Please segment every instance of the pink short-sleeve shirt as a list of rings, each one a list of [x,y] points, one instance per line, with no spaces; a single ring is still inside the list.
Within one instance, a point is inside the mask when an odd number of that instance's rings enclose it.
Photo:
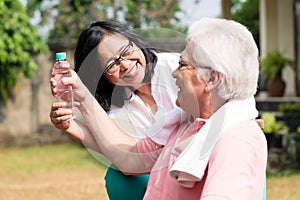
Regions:
[[[180,185],[175,179],[170,176],[169,171],[170,167],[190,140],[192,135],[196,132],[200,124],[196,122],[190,125],[186,124],[175,130],[168,142],[164,147],[156,144],[149,139],[143,139],[138,142],[138,151],[146,166],[151,169],[151,173],[146,193],[144,199],[148,200],[156,199],[173,200],[190,199],[188,200],[199,199],[210,200],[227,199],[246,200],[261,199],[263,195],[263,189],[267,158],[267,146],[265,136],[255,120],[251,120],[232,127],[225,131],[219,139],[212,151],[204,176],[201,181],[197,182],[193,188],[186,188]]]

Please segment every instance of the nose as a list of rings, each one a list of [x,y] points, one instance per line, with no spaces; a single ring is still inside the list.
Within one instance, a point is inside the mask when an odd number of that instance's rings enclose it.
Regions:
[[[172,73],[172,77],[175,78],[176,78],[178,74],[178,70],[176,68]]]
[[[121,71],[125,71],[129,69],[130,67],[130,60],[120,60],[120,69]]]

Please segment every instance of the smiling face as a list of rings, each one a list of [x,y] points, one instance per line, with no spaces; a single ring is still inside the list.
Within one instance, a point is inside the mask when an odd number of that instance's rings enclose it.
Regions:
[[[176,104],[188,113],[195,117],[208,118],[210,111],[210,106],[209,108],[210,100],[210,96],[206,81],[197,74],[196,66],[194,68],[191,57],[193,48],[190,43],[181,54],[181,56],[178,69],[175,70],[172,75],[176,80],[176,84],[179,89],[177,96]],[[200,69],[203,70],[208,70],[206,69]]]
[[[140,86],[144,78],[145,74],[146,60],[144,55],[142,51],[133,43],[124,37],[120,35],[107,35],[98,46],[98,53],[101,61],[101,65],[105,67],[105,71],[104,75],[108,78],[108,80],[114,84],[122,86],[131,86],[135,88]]]

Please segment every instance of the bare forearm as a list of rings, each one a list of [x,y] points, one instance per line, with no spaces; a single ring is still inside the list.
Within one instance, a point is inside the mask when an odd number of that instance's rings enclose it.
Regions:
[[[102,153],[95,140],[91,132],[87,126],[83,123],[80,121],[75,119],[75,120],[71,122],[73,128],[66,131],[71,137],[80,142],[87,147],[99,153]]]
[[[116,124],[113,119],[110,118],[94,98],[85,98],[85,100],[81,102],[79,108],[91,132],[93,137],[102,153],[109,159],[122,171],[126,173],[144,173],[148,171],[141,160],[138,154],[136,146],[137,141],[133,138],[128,135],[119,128]]]

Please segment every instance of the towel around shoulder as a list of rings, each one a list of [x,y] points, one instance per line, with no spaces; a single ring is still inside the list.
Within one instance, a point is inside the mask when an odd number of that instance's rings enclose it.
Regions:
[[[258,112],[255,106],[255,101],[254,97],[242,100],[234,100],[230,101],[225,104],[214,113],[206,122],[203,126],[193,138],[192,140],[176,160],[173,165],[170,169],[170,175],[174,178],[183,186],[189,188],[193,187],[196,181],[200,181],[203,176],[210,157],[211,152],[219,138],[225,130],[235,125],[243,122],[249,120],[254,119],[258,116]]]

